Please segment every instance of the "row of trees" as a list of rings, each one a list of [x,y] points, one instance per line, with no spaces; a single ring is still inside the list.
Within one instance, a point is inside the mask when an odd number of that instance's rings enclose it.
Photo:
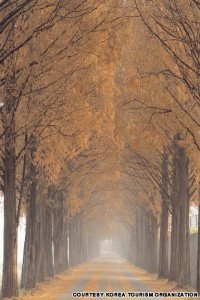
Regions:
[[[18,296],[17,261],[17,230],[21,214],[26,214],[26,232],[21,281],[21,288],[32,288],[40,281],[67,268],[68,264],[67,244],[69,234],[71,240],[70,247],[70,265],[72,266],[85,259],[87,249],[86,245],[76,253],[74,243],[80,248],[81,230],[81,222],[75,214],[83,203],[86,195],[93,200],[94,187],[90,189],[94,180],[92,174],[84,175],[90,170],[95,171],[95,166],[100,164],[102,158],[109,150],[101,146],[104,142],[100,135],[104,135],[106,126],[104,121],[109,113],[106,102],[103,98],[105,94],[103,83],[106,71],[99,64],[101,60],[104,65],[112,50],[112,45],[115,39],[114,34],[120,30],[123,25],[126,7],[121,7],[117,1],[69,1],[65,0],[55,1],[1,1],[0,6],[1,21],[0,25],[1,39],[0,59],[1,69],[1,186],[4,196],[4,255],[3,262],[2,297]]]
[[[189,214],[189,205],[194,204],[199,205],[199,147],[200,143],[199,128],[199,27],[199,3],[195,1],[166,1],[134,1],[135,13],[137,18],[128,37],[135,35],[132,54],[129,47],[125,50],[128,57],[123,62],[126,67],[126,72],[119,70],[119,75],[124,85],[119,91],[118,100],[124,114],[121,118],[122,122],[126,124],[127,132],[124,144],[122,171],[125,188],[127,192],[127,206],[131,208],[135,219],[134,225],[130,227],[130,233],[131,244],[129,258],[137,265],[151,272],[158,272],[159,278],[167,278],[178,283],[180,287],[190,286]],[[199,292],[199,249],[198,251],[197,274],[197,288]],[[168,262],[168,244],[171,239],[171,255],[170,262]],[[155,257],[159,246],[159,258]],[[136,71],[131,77],[131,69]],[[158,226],[160,232],[158,245]],[[137,37],[143,35],[143,40]],[[127,81],[127,71],[130,75]],[[132,68],[129,67],[132,61]]]

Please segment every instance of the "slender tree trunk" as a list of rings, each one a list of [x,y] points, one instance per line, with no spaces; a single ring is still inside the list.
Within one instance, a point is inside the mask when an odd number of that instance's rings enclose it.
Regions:
[[[2,291],[2,297],[7,297],[18,296],[18,291],[17,268],[17,233],[16,210],[16,206],[15,183],[15,150],[14,145],[6,145],[5,158],[5,165],[4,188],[4,245],[3,268]]]
[[[80,260],[79,258],[79,263],[84,263],[82,262],[86,261],[86,252],[85,254],[86,242],[85,237],[83,231],[83,224],[81,219],[80,218],[79,230],[80,234],[79,236],[80,240],[79,245],[80,249],[79,247],[79,254]]]
[[[151,245],[152,251],[152,258],[151,271],[149,272],[153,273],[157,273],[158,271],[158,263],[157,265],[158,257],[158,226],[156,217],[152,215],[152,226],[151,224],[152,228],[152,247]]]
[[[161,190],[162,198],[162,211],[161,216],[160,237],[159,258],[159,262],[158,277],[161,278],[167,278],[168,276],[168,206],[167,204],[168,200],[166,194],[168,190],[168,157],[165,152],[163,155],[162,168],[162,192]]]
[[[51,208],[46,205],[45,208],[45,215],[46,223],[45,227],[46,243],[45,242],[46,250],[46,257],[47,263],[46,276],[48,277],[52,277],[54,274],[53,255],[53,251],[52,244],[53,239],[52,232],[52,212]]]
[[[150,212],[148,211],[146,211],[145,216],[145,248],[144,246],[145,252],[145,264],[144,269],[150,272],[151,257],[151,253],[152,249],[150,248],[151,246],[151,238],[152,240],[151,231],[150,214]]]
[[[71,268],[77,265],[77,232],[76,227],[73,221],[70,222],[69,235],[69,262],[70,268]]]
[[[141,237],[142,239],[141,232],[141,220],[140,207],[139,205],[136,209],[136,224],[135,222],[136,226],[136,242],[135,240],[136,246],[136,265],[140,267],[141,267],[141,253],[140,249],[141,245]]]
[[[173,186],[172,193],[172,197],[171,195],[172,201],[172,214],[171,235],[171,253],[170,266],[170,270],[169,279],[172,281],[177,281],[178,271],[178,232],[179,224],[178,203],[178,196],[179,184],[178,163],[178,158],[176,154],[173,161],[173,169],[172,188]]]
[[[136,265],[141,268],[145,269],[146,259],[146,212],[145,208],[141,205],[140,204],[137,208],[136,219]]]
[[[68,224],[67,220],[64,220],[63,229],[63,270],[65,270],[69,269],[68,254]]]
[[[178,193],[179,199],[179,213],[180,219],[179,226],[179,230],[178,235],[179,233],[178,262],[178,285],[181,287],[185,287],[189,286],[190,282],[190,264],[189,253],[190,255],[189,248],[189,187],[188,164],[188,159],[185,148],[180,148],[179,154],[180,152],[179,167],[180,168],[179,175],[179,195]]]
[[[16,161],[15,146],[15,133],[14,110],[16,98],[12,94],[15,84],[15,77],[13,74],[8,80],[6,94],[7,92],[7,97],[2,113],[2,119],[5,131],[5,146],[4,169],[4,244],[3,265],[2,292],[2,297],[7,297],[18,296],[17,264],[17,225],[16,197],[16,169],[15,165]]]
[[[37,187],[36,180],[36,167],[33,162],[34,161],[31,161],[30,166],[30,178],[31,182],[29,199],[28,200],[26,204],[26,231],[24,249],[23,260],[21,280],[21,288],[30,289],[34,287],[35,287],[36,283],[36,185]]]
[[[175,143],[175,156],[173,166],[174,167],[172,198],[172,220],[171,243],[171,255],[170,276],[170,280],[177,281],[180,287],[185,287],[189,286],[190,282],[190,260],[189,237],[189,183],[188,166],[189,160],[185,148],[179,146],[176,140]],[[177,139],[180,139],[179,135]]]
[[[146,259],[147,257],[146,264],[146,270],[150,273],[156,273],[157,271],[157,260],[158,242],[158,232],[157,219],[154,217],[152,212],[150,210],[148,220],[147,226],[148,224],[147,233],[147,241],[146,250],[147,248],[146,255]]]
[[[47,276],[47,262],[46,247],[47,239],[46,232],[47,228],[47,223],[45,211],[45,200],[40,198],[37,202],[37,213],[38,211],[37,218],[38,219],[37,226],[37,256],[36,254],[37,260],[37,282],[41,282],[45,280]]]
[[[146,265],[145,266],[146,260],[145,258],[146,254],[146,241],[147,243],[146,236],[147,235],[146,228],[146,218],[147,214],[146,210],[142,205],[140,209],[141,226],[141,236],[140,243],[141,241],[140,249],[141,250],[139,250],[141,254],[140,255],[140,260],[141,268],[145,269]]]
[[[64,264],[64,252],[68,250],[64,249],[64,237],[65,231],[64,224],[64,220],[62,208],[57,208],[55,212],[54,213],[54,226],[53,233],[54,253],[54,266],[55,274],[59,273],[63,271],[65,267]]]
[[[81,230],[80,225],[80,221],[79,218],[76,222],[76,230],[77,234],[76,235],[77,251],[77,264],[81,263]]]
[[[168,208],[166,203],[164,202],[166,201],[162,201],[162,210],[161,219],[160,234],[160,238],[159,257],[159,264],[158,277],[161,278],[167,278],[168,276]]]

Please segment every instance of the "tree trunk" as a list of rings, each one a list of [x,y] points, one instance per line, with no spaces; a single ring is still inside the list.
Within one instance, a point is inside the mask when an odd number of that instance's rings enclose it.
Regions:
[[[68,252],[68,246],[69,248],[68,241],[68,222],[66,219],[64,222],[64,260],[63,258],[64,270],[65,270],[69,269],[69,265]]]
[[[144,246],[145,252],[145,264],[144,269],[150,272],[151,257],[151,253],[152,249],[150,248],[151,246],[151,238],[152,240],[151,231],[151,227],[150,212],[148,211],[146,211],[145,216],[145,248]]]
[[[79,263],[83,263],[85,260],[85,243],[83,231],[83,224],[81,218],[79,221],[79,251],[78,255]]]
[[[150,211],[149,213],[148,220],[147,237],[146,235],[147,240],[146,249],[146,259],[147,257],[146,264],[146,270],[150,273],[157,273],[157,260],[158,242],[158,231],[157,220],[154,216],[152,212]]]
[[[63,259],[64,261],[63,255],[65,250],[64,247],[64,227],[63,212],[61,208],[57,208],[54,213],[54,220],[53,233],[54,253],[54,268],[55,274],[59,273],[63,271],[65,267]]]
[[[162,208],[161,219],[160,234],[160,238],[159,257],[159,263],[158,278],[167,278],[168,276],[168,208],[166,203],[164,202],[166,201],[162,201]]]
[[[190,255],[189,248],[189,189],[188,166],[188,159],[185,148],[180,148],[179,155],[180,153],[179,164],[179,191],[178,195],[179,199],[179,216],[180,220],[179,225],[179,233],[178,231],[179,236],[178,253],[178,285],[181,287],[185,287],[189,286],[190,282],[190,262],[189,253]]]
[[[21,288],[28,289],[35,287],[36,283],[36,217],[37,219],[36,210],[36,185],[37,187],[36,180],[36,167],[32,161],[31,160],[30,171],[30,176],[31,182],[30,193],[29,198],[26,204],[26,231],[24,249],[23,260],[21,280]]]
[[[6,142],[5,157],[5,164],[4,187],[4,244],[3,267],[2,290],[2,297],[7,297],[18,296],[18,291],[17,268],[17,233],[16,210],[16,206],[15,183],[15,148],[14,143]],[[10,130],[7,131],[6,138],[9,142],[10,135],[8,134]]]
[[[158,278],[167,278],[168,276],[168,207],[167,203],[168,201],[166,193],[168,190],[168,157],[165,152],[163,155],[162,168],[162,188],[161,192],[162,198],[162,211],[161,216],[160,237],[159,258],[159,263]]]
[[[173,161],[173,168],[172,189],[172,197],[171,195],[172,201],[172,213],[171,234],[171,253],[170,266],[170,270],[169,279],[172,281],[177,281],[178,271],[178,232],[179,224],[178,203],[178,196],[179,184],[178,163],[178,158],[176,154]]]
[[[152,230],[152,237],[151,241],[152,245],[151,244],[152,252],[152,256],[151,271],[149,272],[153,273],[157,273],[158,271],[158,239],[158,226],[156,217],[152,215],[152,224],[151,222]]]
[[[136,265],[140,267],[141,267],[141,250],[140,252],[141,242],[142,237],[141,234],[141,220],[140,211],[140,207],[139,205],[136,209],[136,242],[135,240],[136,246]]]
[[[129,235],[129,242],[128,257],[128,262],[129,260],[132,264],[133,260],[133,230],[134,226],[131,226],[130,232]]]
[[[45,241],[46,241],[45,245],[46,251],[46,257],[47,263],[46,276],[48,277],[52,277],[54,274],[53,255],[52,240],[53,240],[52,231],[52,212],[51,208],[46,205],[45,206],[45,218],[46,222],[45,229],[45,237],[46,235]]]
[[[46,246],[46,241],[47,237],[46,236],[46,230],[48,229],[44,228],[48,225],[46,224],[45,211],[45,206],[44,199],[38,199],[37,204],[37,248],[36,252],[37,264],[36,263],[37,269],[37,282],[41,282],[45,280],[47,276],[47,265]]]
[[[69,235],[69,262],[70,268],[71,268],[77,265],[77,234],[76,227],[73,221],[70,222]]]
[[[175,156],[173,164],[173,178],[172,185],[173,183],[172,198],[172,220],[171,243],[171,255],[170,276],[170,280],[177,281],[180,287],[187,287],[190,283],[190,261],[189,238],[189,184],[188,165],[189,161],[188,157],[184,148],[178,145],[177,141],[175,141]],[[179,135],[177,139],[180,139]]]
[[[136,215],[136,242],[135,240],[136,246],[136,265],[141,268],[145,269],[146,259],[146,213],[145,208],[141,205],[140,204],[137,208]]]
[[[141,223],[140,222],[141,230],[140,232],[141,236],[140,242],[141,242],[139,250],[140,252],[140,267],[144,269],[145,269],[146,265],[145,267],[146,259],[145,260],[146,252],[146,233],[147,235],[146,228],[146,218],[147,214],[146,210],[142,205],[140,208],[140,213]]]
[[[15,165],[16,161],[15,146],[15,127],[13,107],[15,106],[15,97],[11,94],[14,88],[15,84],[15,77],[13,74],[8,80],[8,86],[6,91],[7,97],[2,113],[2,118],[3,124],[5,131],[5,146],[4,169],[4,242],[3,267],[2,290],[2,297],[7,297],[18,296],[17,264],[17,225],[16,197],[16,169]]]

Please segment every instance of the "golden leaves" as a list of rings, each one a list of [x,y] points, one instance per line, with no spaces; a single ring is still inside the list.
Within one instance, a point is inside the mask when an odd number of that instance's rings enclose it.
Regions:
[[[72,217],[76,215],[80,210],[80,209],[83,205],[84,203],[82,199],[75,197],[74,198],[71,194],[69,202],[69,216],[73,216]]]

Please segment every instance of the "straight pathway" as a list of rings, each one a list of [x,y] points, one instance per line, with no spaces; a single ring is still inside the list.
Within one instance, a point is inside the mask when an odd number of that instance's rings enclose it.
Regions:
[[[184,292],[176,287],[176,283],[170,282],[170,283],[166,280],[157,280],[157,275],[154,276],[132,265],[123,259],[115,255],[109,256],[108,255],[98,259],[92,260],[85,263],[65,272],[58,274],[53,278],[49,279],[49,281],[41,283],[30,293],[28,295],[19,297],[19,300],[34,300],[38,299],[49,300],[64,300],[109,299],[132,299],[143,300],[154,299],[158,300],[163,298],[154,297],[150,296],[149,298],[140,295],[137,297],[132,297],[133,295],[127,293],[148,292],[150,293],[155,292]],[[167,298],[167,300],[171,299],[175,300],[181,298]],[[110,293],[110,297],[105,294]]]
[[[57,298],[57,300],[86,299],[132,299],[128,295],[128,293],[141,292],[153,292],[153,290],[139,280],[129,268],[129,266],[122,258],[115,256],[105,256],[93,261],[91,265],[89,270],[82,275],[72,286],[68,287],[68,288],[64,294]],[[111,297],[107,297],[103,297],[102,292],[106,296],[106,293],[110,293]],[[148,298],[139,297],[136,299],[146,299]],[[127,296],[125,298],[123,293]],[[147,299],[153,299],[152,297]]]

